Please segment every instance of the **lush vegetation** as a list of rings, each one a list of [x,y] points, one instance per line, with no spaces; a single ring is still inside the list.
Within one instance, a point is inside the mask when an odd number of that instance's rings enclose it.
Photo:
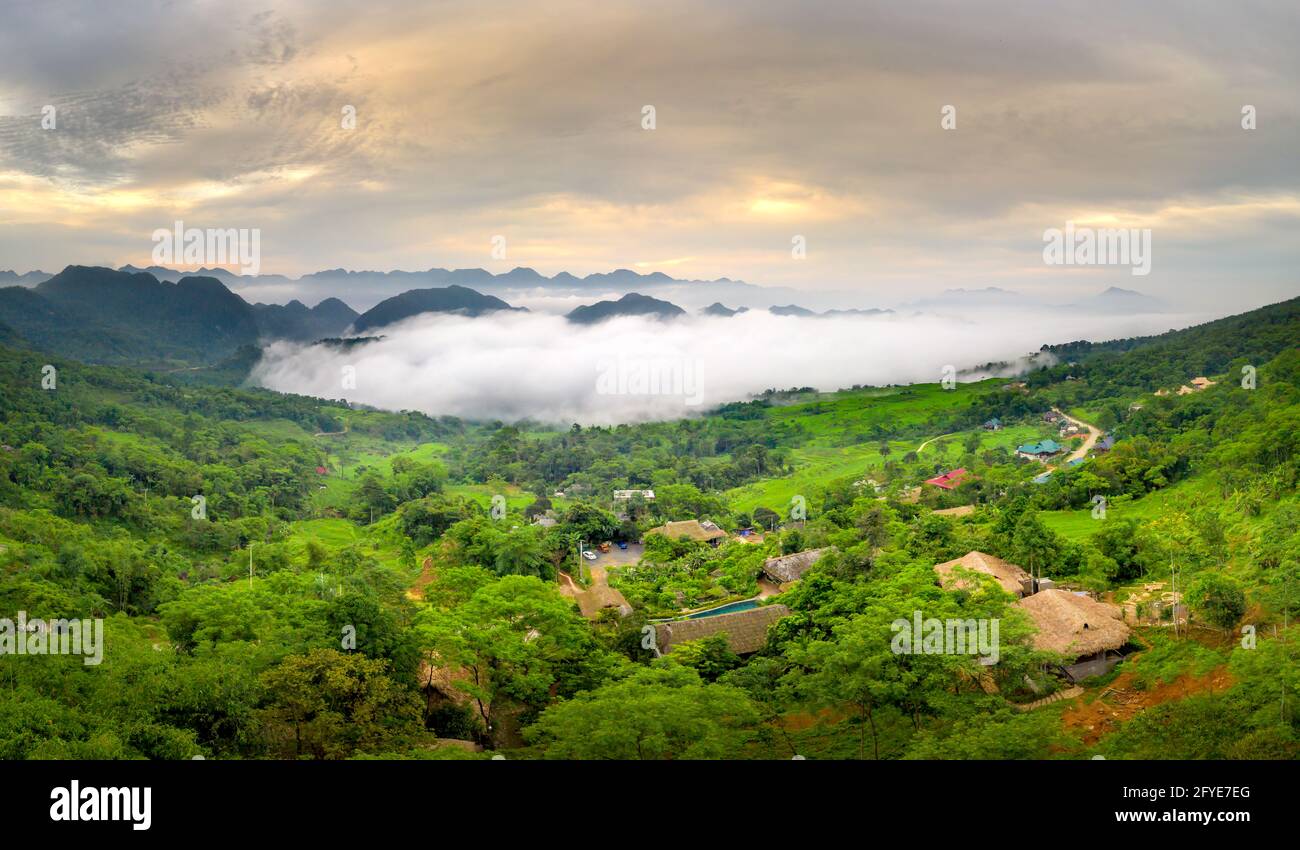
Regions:
[[[0,351],[0,617],[105,619],[103,663],[56,655],[0,655],[0,754],[7,758],[481,758],[494,749],[520,758],[837,758],[1298,757],[1295,697],[1300,671],[1294,620],[1300,613],[1300,317],[1294,302],[1157,338],[1057,347],[1060,363],[1025,376],[1025,387],[996,379],[945,390],[937,386],[774,391],[688,421],[554,430],[535,423],[481,423],[351,408],[338,403],[70,361],[12,346]],[[1138,601],[1148,584],[1176,582],[1191,613],[1187,626],[1154,623],[1135,632],[1139,652],[1120,668],[1126,687],[1152,700],[1148,708],[1092,734],[1073,717],[1100,694],[1027,712],[1017,708],[1057,686],[1043,665],[1062,660],[1033,648],[1033,623],[992,581],[945,592],[931,567],[974,550],[989,552],[1073,587]],[[741,658],[718,636],[677,646],[661,658],[642,640],[647,620],[758,594],[764,559],[814,548],[827,552],[801,580],[762,600],[788,606],[760,651]],[[666,520],[708,519],[730,534],[718,547],[649,535],[640,563],[610,565],[608,579],[634,610],[583,618],[573,598],[598,579],[576,569],[578,543],[637,541]],[[927,617],[1000,621],[999,662],[984,667],[974,655],[894,653],[893,622],[919,611]],[[1016,445],[1057,433],[1042,417],[1050,408],[1087,413],[1116,438],[1113,448],[1035,482],[1045,467],[1015,455]],[[970,474],[952,491],[921,485],[925,479],[961,465]],[[1152,395],[1202,374],[1218,383],[1192,395]],[[654,489],[656,498],[613,499],[613,489]],[[729,536],[749,528],[767,532],[757,543]],[[976,510],[960,517],[934,511],[968,504]]]

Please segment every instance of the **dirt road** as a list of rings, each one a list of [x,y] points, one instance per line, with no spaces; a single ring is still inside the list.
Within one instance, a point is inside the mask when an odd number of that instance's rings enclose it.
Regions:
[[[1079,458],[1085,457],[1095,444],[1102,434],[1100,430],[1091,424],[1070,416],[1057,408],[1052,409],[1069,422],[1079,427],[1087,429],[1088,434],[1081,446],[1064,459],[1066,463]]]

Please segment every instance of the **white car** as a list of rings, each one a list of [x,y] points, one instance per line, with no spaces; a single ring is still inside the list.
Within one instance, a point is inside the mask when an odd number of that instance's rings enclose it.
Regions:
[[[585,559],[593,561],[597,559],[597,554],[590,550],[582,551],[582,555]]]

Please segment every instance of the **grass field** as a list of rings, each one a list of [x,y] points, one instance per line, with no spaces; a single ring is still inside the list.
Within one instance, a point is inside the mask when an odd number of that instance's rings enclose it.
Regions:
[[[755,482],[727,491],[724,495],[733,509],[748,512],[761,505],[782,513],[795,495],[807,495],[837,479],[862,476],[881,468],[887,459],[880,454],[878,441],[866,442],[850,446],[823,446],[818,439],[808,446],[793,450],[790,457],[796,469],[792,475]],[[996,432],[986,431],[960,432],[929,442],[917,456],[925,462],[955,465],[964,453],[964,442],[971,432],[979,434],[982,450],[1002,446],[1012,451],[1016,446],[1048,435],[1048,430],[1031,425],[1008,427]],[[922,445],[926,440],[889,441],[890,458],[898,459]]]
[[[938,384],[919,384],[907,386],[853,390],[804,396],[796,403],[775,407],[767,416],[778,423],[787,420],[797,421],[812,437],[825,436],[866,430],[878,425],[887,430],[896,430],[900,427],[922,423],[938,412],[966,407],[974,397],[996,390],[1004,381],[991,379],[979,382],[957,385],[953,390],[945,390]]]
[[[1071,511],[1045,511],[1038,514],[1046,526],[1072,541],[1085,540],[1101,528],[1101,522],[1114,519],[1144,521],[1152,519],[1163,513],[1203,503],[1208,499],[1216,497],[1213,482],[1205,478],[1192,478],[1135,500],[1113,500],[1108,503],[1105,520],[1093,518],[1091,508]]]
[[[488,508],[491,503],[491,497],[498,492],[505,495],[508,509],[522,509],[535,502],[535,496],[515,485],[507,485],[497,492],[489,484],[457,484],[448,486],[445,491],[448,495],[464,497],[478,502]],[[551,497],[552,505],[558,510],[564,510],[570,503],[567,499]]]
[[[330,473],[320,479],[320,488],[313,493],[312,505],[317,510],[344,508],[363,475],[371,471],[384,478],[393,476],[392,461],[399,456],[422,462],[439,459],[450,450],[450,446],[438,442],[398,444],[397,451],[392,450],[393,443],[384,444],[382,440],[360,435],[349,434],[341,436],[316,438],[318,444],[327,450],[327,467]]]
[[[390,517],[370,528],[363,527],[343,518],[327,518],[299,521],[290,524],[289,544],[295,548],[297,556],[302,556],[309,541],[313,540],[333,551],[353,546],[387,566],[397,566],[400,561],[400,549],[392,535],[384,533],[389,529],[380,527],[392,521]]]

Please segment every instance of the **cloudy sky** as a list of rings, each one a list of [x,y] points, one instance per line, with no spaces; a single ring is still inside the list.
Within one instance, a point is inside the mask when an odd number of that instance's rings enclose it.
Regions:
[[[689,278],[733,277],[760,284],[861,293],[864,306],[959,287],[1000,286],[1036,294],[1122,285],[1198,308],[1232,311],[1296,295],[1300,220],[1300,7],[1293,3],[758,2],[350,2],[9,2],[0,48],[0,268],[57,270],[70,263],[149,265],[153,231],[181,219],[193,227],[260,227],[263,272],[296,275],[326,268],[533,267],[546,274],[631,268]],[[1082,226],[1151,228],[1152,274],[1136,278],[1125,268],[1047,266],[1042,256],[1044,230],[1070,221]],[[1257,129],[1242,129],[1244,105],[1255,106]],[[506,237],[506,259],[491,256],[494,235]],[[955,106],[956,130],[940,127],[946,105]],[[790,256],[794,236],[806,239],[806,259]],[[55,106],[56,128],[40,126],[45,105]],[[346,106],[356,108],[356,129],[341,127]],[[655,129],[642,128],[647,104],[655,108]]]

